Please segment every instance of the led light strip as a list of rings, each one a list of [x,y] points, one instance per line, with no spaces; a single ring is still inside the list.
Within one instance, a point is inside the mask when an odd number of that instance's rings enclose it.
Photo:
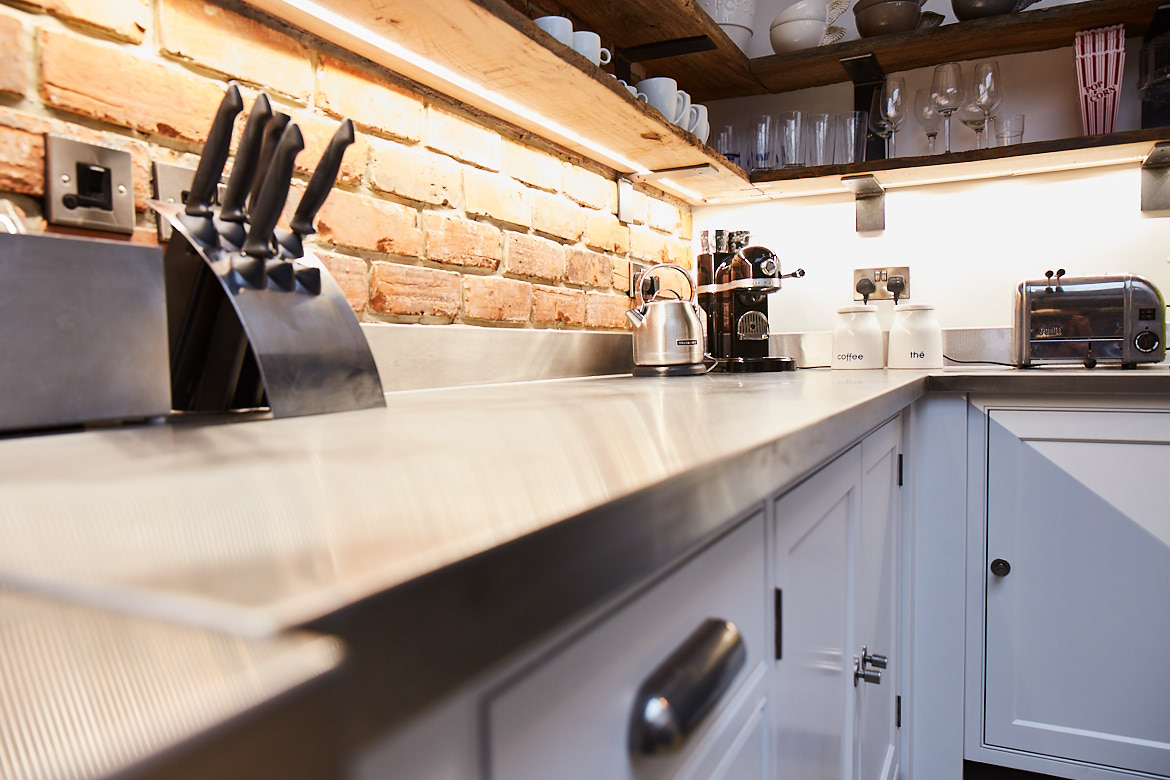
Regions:
[[[494,91],[379,34],[310,0],[281,0],[282,3],[392,56],[405,61],[458,88],[472,93],[506,111],[522,117],[533,125],[549,131],[594,152],[602,158],[614,162],[636,174],[646,175],[653,173],[649,168],[587,138],[530,108]],[[660,183],[695,201],[704,201],[701,195],[668,179],[659,179]]]

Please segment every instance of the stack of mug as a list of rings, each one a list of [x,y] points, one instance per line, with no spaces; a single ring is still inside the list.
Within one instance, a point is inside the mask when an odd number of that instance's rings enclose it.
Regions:
[[[572,22],[569,18],[560,16],[544,16],[534,20],[536,25],[561,43],[571,48],[586,58],[593,64],[598,66],[608,64],[611,60],[611,52],[601,46],[600,37],[597,33],[589,31],[574,31]]]
[[[634,98],[641,100],[656,108],[672,123],[695,135],[701,142],[706,143],[710,130],[706,105],[692,104],[689,93],[679,89],[675,79],[664,77],[643,79],[634,85],[621,82]],[[544,16],[534,19],[536,25],[561,43],[570,47],[597,66],[608,64],[612,58],[611,52],[601,46],[599,35],[589,31],[574,31],[571,19],[560,16]]]
[[[867,130],[867,111],[855,111],[837,114],[788,111],[775,115],[758,115],[750,118],[745,129],[732,125],[725,125],[715,134],[714,149],[731,161],[751,173],[783,168],[864,162]]]
[[[633,96],[657,109],[670,122],[695,135],[701,142],[706,143],[710,133],[710,127],[707,106],[700,104],[692,104],[689,93],[679,89],[675,79],[667,77],[653,77],[638,82],[632,86],[627,86]]]

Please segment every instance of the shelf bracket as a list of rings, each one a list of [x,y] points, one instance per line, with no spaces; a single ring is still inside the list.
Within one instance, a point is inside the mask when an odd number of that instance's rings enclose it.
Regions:
[[[1170,142],[1163,142],[1155,145],[1143,162],[1141,168],[1141,208],[1142,212],[1169,210],[1170,206]]]
[[[613,55],[615,74],[618,78],[629,83],[631,79],[631,67],[633,63],[679,56],[713,50],[717,48],[715,43],[707,36],[702,35],[657,42],[624,48],[615,47]]]
[[[879,231],[885,230],[884,190],[873,175],[844,176],[841,180],[842,184],[854,193],[856,201],[856,232]]]
[[[872,52],[843,58],[838,60],[854,85],[854,110],[871,112],[875,95],[879,92],[887,75]],[[885,145],[882,139],[867,130],[865,159],[870,160],[885,159]]]
[[[717,169],[709,163],[658,170],[645,173],[632,173],[625,177],[634,183],[655,183],[663,179],[687,179],[698,178],[717,173]]]

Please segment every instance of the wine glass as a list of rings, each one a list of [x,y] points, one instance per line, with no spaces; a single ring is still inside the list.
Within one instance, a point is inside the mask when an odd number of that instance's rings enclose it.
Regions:
[[[990,123],[993,113],[999,106],[1002,100],[1002,96],[1000,88],[1000,76],[998,62],[991,60],[987,60],[976,63],[973,78],[971,98],[971,103],[981,110],[986,120],[985,124]]]
[[[985,149],[983,141],[984,132],[987,122],[987,117],[983,112],[980,107],[973,102],[967,102],[957,113],[958,117],[963,124],[975,132],[976,136],[976,149]]]
[[[950,138],[950,118],[963,105],[965,91],[963,86],[960,64],[951,62],[939,65],[935,68],[931,88],[931,96],[937,111],[944,117],[944,151],[949,153],[951,149]]]
[[[885,111],[882,97],[883,89],[875,89],[871,101],[871,109],[868,116],[868,122],[869,130],[875,135],[883,139],[886,149],[886,158],[889,158],[890,145],[889,140],[893,132],[893,128]]]
[[[935,141],[942,125],[942,117],[935,108],[929,89],[920,89],[916,92],[915,101],[915,114],[928,139],[928,154],[936,154]]]
[[[887,77],[884,82],[881,93],[882,109],[890,128],[890,134],[887,143],[887,159],[893,158],[896,154],[895,145],[897,129],[905,117],[904,93],[905,89],[904,79],[898,77]]]

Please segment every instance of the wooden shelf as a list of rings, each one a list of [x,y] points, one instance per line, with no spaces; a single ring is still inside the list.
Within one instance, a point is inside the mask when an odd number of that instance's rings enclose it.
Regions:
[[[715,46],[712,50],[647,61],[643,63],[651,75],[672,77],[698,101],[727,96],[769,92],[750,70],[747,57],[698,4],[698,0],[560,0],[560,5],[576,18],[585,28],[599,32],[613,47],[628,48],[704,36]]]
[[[745,173],[689,134],[665,120],[658,111],[635,99],[612,77],[535,26],[532,21],[502,0],[327,0],[316,2],[325,12],[312,14],[300,4],[289,0],[248,0],[249,4],[321,38],[472,107],[623,173],[676,171],[669,179],[697,195],[683,198],[695,205],[711,194],[751,188]],[[674,195],[684,194],[663,183],[662,188]]]
[[[1151,22],[1161,0],[1090,0],[1086,2],[944,25],[931,29],[848,41],[786,54],[753,59],[748,66],[767,93],[783,92],[848,81],[849,77],[839,61],[843,58],[872,53],[885,72],[890,73],[935,65],[944,62],[1047,50],[1073,45],[1076,31],[1125,23],[1127,36],[1142,35]],[[720,97],[731,97],[754,94],[746,91],[734,92],[728,89]]]
[[[774,199],[849,191],[841,182],[842,177],[871,174],[884,186],[911,186],[935,182],[1004,177],[1050,170],[1086,168],[1144,159],[1157,142],[1170,141],[1170,126],[1102,135],[1033,142],[1006,147],[849,164],[786,169],[754,174],[750,178],[757,191],[756,195]],[[745,197],[735,197],[728,201],[744,201]]]

